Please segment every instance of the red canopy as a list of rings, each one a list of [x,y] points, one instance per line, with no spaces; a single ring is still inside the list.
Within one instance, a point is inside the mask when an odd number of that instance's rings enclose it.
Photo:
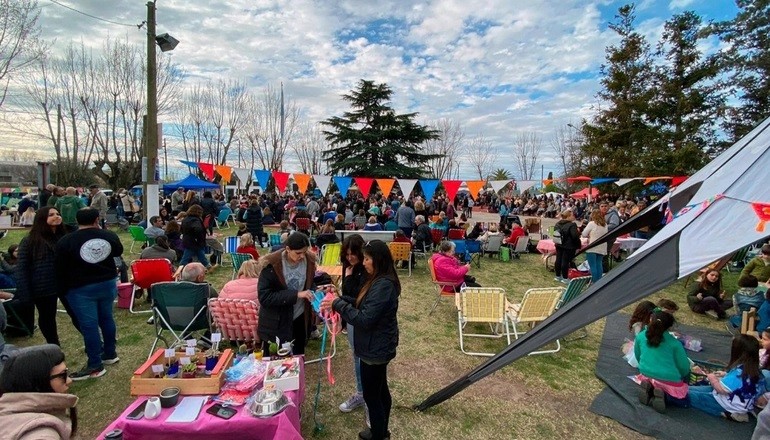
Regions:
[[[589,188],[586,188],[582,190],[572,194],[570,194],[571,197],[576,198],[585,198],[588,196],[589,192]],[[596,198],[599,194],[599,193],[598,189],[594,188],[590,188],[590,192],[591,198]]]

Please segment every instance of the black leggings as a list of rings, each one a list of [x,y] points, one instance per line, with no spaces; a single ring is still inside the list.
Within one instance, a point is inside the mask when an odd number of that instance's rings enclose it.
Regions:
[[[555,272],[557,277],[568,279],[568,274],[571,262],[574,258],[576,253],[576,249],[567,249],[557,245],[556,250]]]
[[[57,310],[57,301],[58,299],[56,295],[50,295],[48,296],[38,297],[31,299],[38,312],[38,325],[41,332],[45,338],[47,343],[52,344],[60,345],[56,320]]]
[[[392,404],[392,400],[387,381],[387,363],[376,365],[368,364],[362,360],[360,365],[361,371],[361,380],[363,391],[363,397],[368,409],[371,426],[372,440],[383,440],[388,430],[389,420]]]

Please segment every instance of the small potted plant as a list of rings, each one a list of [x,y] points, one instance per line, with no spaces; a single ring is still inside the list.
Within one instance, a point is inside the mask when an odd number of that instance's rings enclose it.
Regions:
[[[174,361],[170,363],[166,372],[166,377],[169,378],[177,378],[179,375],[180,367],[178,361]]]
[[[185,378],[194,378],[196,377],[197,365],[194,363],[190,363],[183,366],[182,367],[182,377]]]
[[[217,364],[219,357],[221,353],[217,350],[215,346],[213,346],[205,352],[205,368],[204,373],[207,375],[211,375],[212,370],[214,369]]]

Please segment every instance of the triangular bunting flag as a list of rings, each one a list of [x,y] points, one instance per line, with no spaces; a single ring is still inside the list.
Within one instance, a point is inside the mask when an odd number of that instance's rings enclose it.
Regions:
[[[459,188],[463,181],[457,180],[443,180],[442,182],[446,191],[449,200],[454,200],[455,197]],[[421,183],[422,186],[422,180]]]
[[[671,183],[671,187],[674,187],[679,185],[688,179],[689,176],[674,176],[672,179]]]
[[[233,171],[241,184],[245,186],[248,182],[250,174],[250,170],[245,168],[232,168]]]
[[[671,177],[665,176],[661,176],[659,177],[649,177],[645,178],[643,185],[645,185],[645,186],[657,180],[669,180],[673,178]]]
[[[753,202],[751,205],[753,209],[759,220],[755,229],[757,232],[762,233],[765,231],[765,225],[770,219],[770,204],[764,203]]]
[[[269,180],[271,173],[267,170],[254,170],[253,172],[256,180],[262,189],[262,193],[266,190]]]
[[[208,179],[209,180],[213,180],[214,178],[214,165],[210,163],[206,163],[200,162],[199,161],[198,166],[200,169]]]
[[[223,182],[226,184],[230,182],[232,175],[232,167],[224,165],[217,165],[214,167],[217,173],[223,178]]]
[[[331,181],[331,176],[321,175],[312,175],[313,179],[317,187],[321,192],[323,196],[325,196]]]
[[[523,192],[537,184],[539,182],[536,180],[521,180],[523,181],[518,181],[516,182],[517,188],[520,192]]]
[[[431,200],[440,181],[431,179],[427,179],[423,180],[419,180],[426,202]]]
[[[623,186],[635,180],[638,180],[642,178],[622,178],[615,182],[615,184],[619,186]]]
[[[359,189],[361,193],[365,198],[369,195],[371,191],[371,187],[374,181],[374,178],[355,177],[355,182]]]
[[[409,198],[417,182],[417,179],[402,179],[398,178],[398,183],[405,199]]]
[[[489,181],[490,184],[495,192],[495,193],[499,193],[502,189],[504,189],[507,184],[511,182],[512,178],[507,180],[493,180]]]
[[[472,181],[465,181],[472,198],[477,199],[479,193],[484,187],[486,182],[483,180],[476,180]]]
[[[351,184],[352,178],[350,177],[335,176],[333,179],[340,192],[340,193],[343,198],[346,197],[349,188]]]
[[[285,193],[287,184],[288,183],[289,173],[278,171],[273,171],[272,176],[276,184],[276,188],[279,193]]]
[[[187,166],[191,168],[198,168],[198,163],[190,161],[186,161],[180,160],[180,162]]]
[[[307,191],[308,186],[311,176],[308,174],[302,174],[294,173],[293,176],[294,180],[298,187],[300,193],[303,194]]]
[[[393,186],[395,182],[395,179],[381,178],[379,179],[375,179],[383,195],[383,196],[387,197],[391,193]]]

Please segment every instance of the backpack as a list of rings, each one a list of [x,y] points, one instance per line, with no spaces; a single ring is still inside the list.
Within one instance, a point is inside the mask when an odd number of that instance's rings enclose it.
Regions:
[[[561,245],[562,243],[562,233],[560,229],[560,227],[556,226],[554,228],[552,239],[555,245]]]

